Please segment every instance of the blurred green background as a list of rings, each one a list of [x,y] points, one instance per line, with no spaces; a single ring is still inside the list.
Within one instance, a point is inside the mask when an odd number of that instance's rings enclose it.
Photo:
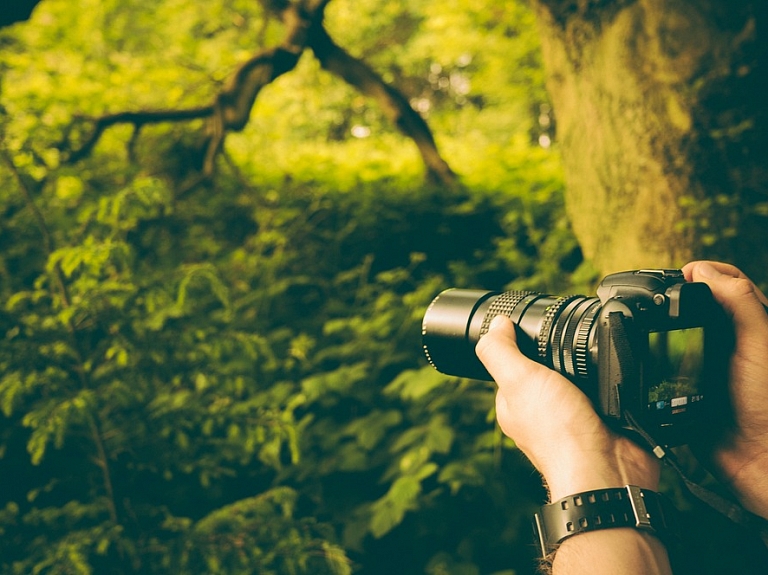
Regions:
[[[443,376],[427,366],[420,349],[420,319],[433,295],[450,286],[592,293],[597,274],[583,258],[565,215],[562,171],[533,14],[525,1],[475,0],[397,2],[333,0],[325,24],[335,41],[403,93],[428,122],[444,159],[458,175],[456,186],[429,184],[416,146],[393,126],[377,105],[304,54],[295,68],[261,90],[246,128],[228,136],[212,177],[200,178],[204,121],[115,126],[105,131],[91,153],[77,162],[67,161],[70,146],[86,137],[89,117],[129,110],[185,109],[207,104],[251,55],[281,42],[286,29],[260,2],[213,0],[43,0],[29,21],[0,30],[0,517],[0,572],[20,574],[226,573],[416,573],[457,575],[531,573],[534,565],[530,515],[544,497],[539,478],[494,424],[493,384]]]

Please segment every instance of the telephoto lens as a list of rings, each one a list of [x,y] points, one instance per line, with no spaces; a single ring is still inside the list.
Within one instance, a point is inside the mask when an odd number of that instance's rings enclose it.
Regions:
[[[574,296],[556,296],[527,291],[514,291],[500,292],[476,290],[450,289],[438,295],[426,311],[422,325],[422,340],[424,351],[430,363],[439,371],[450,375],[485,380],[492,379],[475,355],[474,348],[481,337],[487,333],[491,320],[497,315],[506,315],[517,325],[518,345],[526,356],[562,373],[581,386],[586,386],[593,377],[594,368],[590,348],[594,341],[593,324],[600,307],[600,301],[597,297]]]

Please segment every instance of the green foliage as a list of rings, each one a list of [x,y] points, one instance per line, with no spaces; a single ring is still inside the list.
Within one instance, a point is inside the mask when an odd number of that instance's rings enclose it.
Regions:
[[[246,54],[279,38],[280,29],[251,2],[66,2],[45,0],[31,22],[6,32],[0,41],[2,67],[0,169],[0,561],[1,573],[449,573],[524,572],[530,564],[527,518],[541,486],[493,424],[493,385],[447,377],[426,366],[420,350],[420,317],[433,296],[448,286],[525,287],[560,292],[570,284],[589,281],[563,213],[561,180],[556,152],[535,147],[535,110],[544,94],[529,13],[523,4],[418,2],[403,8],[386,2],[332,3],[328,27],[351,52],[370,56],[383,74],[414,88],[408,96],[430,100],[429,116],[448,159],[465,180],[464,190],[426,188],[415,151],[355,94],[308,61],[263,92],[247,130],[229,139],[215,179],[193,187],[198,125],[148,127],[135,139],[124,129],[108,131],[91,157],[74,166],[60,164],[59,145],[77,114],[204,104]],[[372,128],[367,138],[352,136],[355,124]],[[467,39],[462,47],[447,32],[453,29]]]
[[[343,550],[327,541],[327,535],[310,519],[296,521],[293,517],[298,493],[287,487],[278,487],[256,496],[243,499],[215,510],[190,527],[188,522],[180,522],[178,528],[184,533],[178,565],[174,565],[173,573],[265,573],[328,573],[332,575],[345,575],[352,572]]]

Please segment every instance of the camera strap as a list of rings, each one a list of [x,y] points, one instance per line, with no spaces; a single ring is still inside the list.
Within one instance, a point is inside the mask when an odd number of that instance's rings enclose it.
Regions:
[[[756,531],[763,536],[768,535],[768,524],[767,520],[748,511],[738,503],[731,501],[691,480],[682,469],[676,456],[670,449],[659,444],[650,434],[646,432],[629,411],[625,410],[624,415],[625,419],[636,433],[645,440],[655,456],[673,469],[679,476],[690,493],[707,505],[726,517],[734,523]]]

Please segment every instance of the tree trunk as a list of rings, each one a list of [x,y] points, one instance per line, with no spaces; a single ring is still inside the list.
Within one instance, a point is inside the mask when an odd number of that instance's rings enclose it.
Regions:
[[[757,89],[766,76],[765,40],[762,19],[766,12],[764,0],[737,2],[722,0],[535,0],[542,41],[548,88],[554,107],[567,184],[566,203],[571,222],[585,254],[600,271],[680,265],[692,257],[711,256],[731,259],[749,269],[754,260],[740,259],[754,251],[756,240],[765,252],[767,221],[765,217],[767,175],[761,151],[766,149],[766,114]]]

